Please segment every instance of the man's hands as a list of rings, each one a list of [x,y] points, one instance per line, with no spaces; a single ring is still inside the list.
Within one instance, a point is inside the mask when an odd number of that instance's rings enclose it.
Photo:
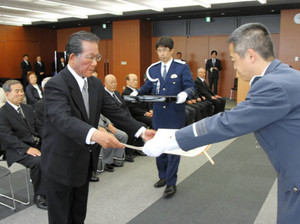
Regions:
[[[140,138],[141,136],[145,142],[146,140],[146,142],[152,139],[155,135],[156,131],[152,129],[147,129],[141,134]]]
[[[171,129],[159,129],[156,133],[154,138],[146,142],[144,146],[143,147],[143,152],[147,155],[153,157],[157,157],[159,156],[167,150],[171,150],[178,149],[179,147],[175,137],[175,131],[177,130]]]
[[[41,156],[41,152],[36,148],[30,147],[27,151],[26,153],[32,156],[36,157],[37,156]]]
[[[97,142],[99,144],[104,148],[125,148],[125,146],[117,140],[113,134],[107,132],[96,130],[93,134],[91,138],[91,141]]]

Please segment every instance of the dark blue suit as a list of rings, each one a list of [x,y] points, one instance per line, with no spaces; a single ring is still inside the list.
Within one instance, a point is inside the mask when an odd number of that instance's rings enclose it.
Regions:
[[[147,70],[150,77],[157,80],[155,83],[147,79],[145,84],[138,90],[139,94],[168,95],[176,95],[183,91],[187,93],[189,97],[193,96],[195,91],[193,79],[188,65],[184,62],[171,59],[173,60],[164,81],[161,75],[161,68],[162,62],[158,62],[151,65]],[[153,103],[153,112],[152,125],[154,129],[163,128],[167,128],[176,129],[184,127],[185,123],[185,104],[178,104],[170,102],[166,103]],[[166,178],[167,186],[176,185],[177,177],[177,172],[180,159],[180,156],[163,154],[157,158],[157,164],[160,179]]]
[[[300,80],[300,72],[291,68],[277,60],[274,60],[267,69],[264,76],[252,85],[245,100],[233,109],[202,120],[176,132],[176,139],[180,147],[184,150],[188,150],[199,146],[221,141],[251,132],[254,132],[256,139],[263,148],[270,160],[278,175],[278,207],[277,224],[290,224],[299,223],[300,217],[300,112],[300,90],[299,86]]]

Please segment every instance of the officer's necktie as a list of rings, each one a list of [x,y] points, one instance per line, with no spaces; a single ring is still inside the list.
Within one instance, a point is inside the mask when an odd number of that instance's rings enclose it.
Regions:
[[[88,88],[87,81],[88,80],[84,79],[84,83],[82,91],[82,94],[84,102],[85,108],[89,119],[89,97]]]
[[[162,76],[163,80],[165,80],[167,72],[166,67],[166,65],[164,65],[164,68]]]
[[[114,92],[113,95],[113,96],[118,103],[121,104],[121,102],[115,94]]]

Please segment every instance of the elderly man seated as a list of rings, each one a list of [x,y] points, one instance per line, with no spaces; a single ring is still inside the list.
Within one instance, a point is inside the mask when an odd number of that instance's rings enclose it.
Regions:
[[[104,170],[109,172],[113,172],[114,170],[114,166],[117,167],[122,167],[123,165],[123,161],[124,149],[108,148],[101,148],[101,153],[104,165]],[[119,141],[123,143],[127,143],[128,137],[128,135],[124,132],[114,127],[114,126],[110,120],[101,114],[98,126],[98,130],[112,133]]]

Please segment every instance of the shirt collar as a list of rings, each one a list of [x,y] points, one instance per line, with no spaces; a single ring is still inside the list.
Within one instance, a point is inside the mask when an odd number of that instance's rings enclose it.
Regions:
[[[135,90],[137,90],[127,85],[128,88],[134,91]]]
[[[198,77],[202,82],[206,80],[202,78],[198,76]]]
[[[84,78],[80,76],[73,70],[69,64],[68,63],[67,67],[77,82],[79,86],[80,90],[81,91],[82,91],[84,83],[84,80],[87,80],[86,76],[85,78]]]
[[[114,92],[109,91],[105,86],[105,90],[112,96],[113,96]]]
[[[18,109],[20,105],[18,106],[12,103],[8,100],[6,100],[8,104],[9,103],[17,112],[18,110]]]
[[[163,65],[166,65],[166,70],[168,71],[173,60],[172,56],[171,58],[167,63],[163,63],[162,61],[162,68],[163,70]]]
[[[252,84],[253,80],[257,77],[263,77],[264,76],[267,69],[271,63],[272,62],[270,62],[263,71],[262,74],[254,76],[252,78],[249,83],[250,86],[252,86]]]

